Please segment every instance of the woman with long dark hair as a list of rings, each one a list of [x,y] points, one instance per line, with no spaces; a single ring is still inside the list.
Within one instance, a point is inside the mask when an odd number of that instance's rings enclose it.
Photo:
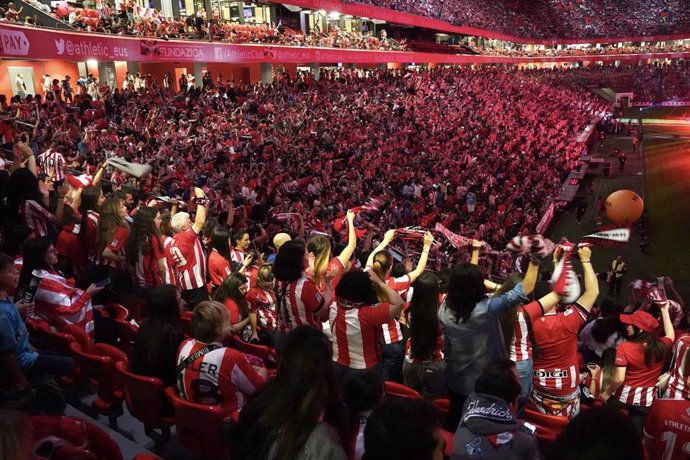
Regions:
[[[10,175],[8,183],[7,207],[11,218],[14,218],[16,222],[22,222],[32,229],[38,237],[58,236],[54,225],[61,223],[64,210],[64,200],[66,192],[66,188],[61,188],[58,194],[57,207],[54,216],[49,207],[48,195],[41,191],[38,178],[29,168],[19,168]]]
[[[278,281],[276,288],[279,330],[282,335],[301,325],[306,324],[322,331],[322,322],[328,318],[328,306],[331,300],[331,291],[328,277],[325,284],[330,287],[324,290],[323,295],[316,284],[308,278],[305,272],[309,265],[309,257],[304,242],[297,240],[293,240],[285,243],[280,249],[276,257],[273,269],[273,273]]]
[[[433,238],[431,234],[427,232],[424,236],[423,247],[417,266],[414,270],[402,276],[395,278],[391,276],[394,258],[390,252],[385,249],[395,236],[395,230],[389,230],[384,236],[383,240],[372,252],[367,261],[366,266],[371,268],[381,280],[400,294],[404,294],[409,290],[410,286],[425,270]],[[383,350],[383,375],[385,381],[399,381],[402,370],[404,355],[403,335],[397,318],[393,318],[382,326],[384,343]],[[383,292],[380,288],[376,288],[379,300],[383,301]]]
[[[500,330],[498,315],[527,301],[521,282],[515,288],[497,297],[488,298],[484,277],[476,263],[479,257],[480,241],[472,240],[472,263],[458,263],[452,269],[448,286],[448,294],[439,310],[439,319],[443,330],[444,352],[446,363],[446,381],[450,402],[450,408],[447,420],[447,429],[454,431],[460,419],[462,407],[468,395],[473,392],[474,383],[486,365],[493,360],[505,357],[506,353]]]
[[[240,273],[234,272],[224,280],[213,296],[213,300],[219,302],[224,305],[228,312],[232,333],[237,334],[242,333],[249,324],[249,310],[246,296],[248,289],[247,278]]]
[[[80,208],[81,222],[79,238],[88,254],[88,263],[89,261],[88,273],[90,281],[98,281],[108,277],[108,268],[102,256],[102,247],[99,251],[98,236],[98,230],[100,218],[100,209],[105,200],[102,190],[97,186],[88,186],[83,189],[81,193],[81,203]]]
[[[19,288],[21,293],[35,289],[36,293],[34,299],[36,316],[55,324],[75,324],[83,328],[88,333],[93,336],[94,332],[93,310],[91,301],[92,297],[100,292],[103,288],[92,284],[85,291],[77,288],[54,268],[58,262],[55,247],[47,238],[36,238],[26,242],[23,252],[23,264],[19,281]]]
[[[132,357],[132,370],[137,374],[155,377],[159,378],[167,386],[174,386],[176,382],[176,363],[177,351],[184,338],[180,330],[180,312],[184,305],[179,292],[174,285],[153,286],[148,292],[147,299],[147,308],[148,316],[142,324],[136,336]]]
[[[438,318],[439,296],[439,281],[436,275],[430,272],[425,272],[412,283],[413,293],[409,306],[405,314],[406,321],[410,329],[410,337],[407,342],[403,373],[404,384],[418,391],[425,397],[441,397],[444,392],[444,379],[445,363],[443,359],[443,341],[441,328]]]
[[[124,248],[126,262],[133,274],[134,286],[140,289],[150,288],[162,284],[165,276],[165,257],[160,227],[161,219],[157,208],[149,207],[141,207],[136,214],[130,232]]]
[[[675,338],[675,333],[669,314],[669,304],[667,300],[660,308],[661,317],[665,336],[658,338],[655,334],[660,323],[649,313],[639,310],[631,314],[620,314],[620,320],[626,327],[626,340],[618,344],[616,348],[616,369],[612,380],[600,396],[602,400],[612,405],[627,408],[630,419],[641,434],[652,403],[656,398],[657,392],[656,385],[665,361],[666,356]]]
[[[208,277],[210,278],[209,289],[209,293],[212,294],[220,287],[223,282],[232,272],[230,245],[229,242],[230,234],[227,229],[221,226],[216,226],[210,236],[209,251],[207,260],[208,268]]]
[[[127,209],[123,201],[119,197],[109,196],[104,202],[101,208],[98,230],[98,246],[103,262],[109,267],[110,289],[117,294],[124,294],[131,286],[131,281],[128,273],[125,268],[124,247],[129,235],[130,231],[125,221],[127,214]]]
[[[373,270],[351,270],[344,274],[336,288],[337,306],[331,328],[333,339],[333,350],[334,368],[339,381],[344,384],[348,377],[366,370],[373,370],[382,374],[382,352],[381,347],[382,331],[381,326],[402,312],[404,302],[401,295],[379,278]],[[384,293],[382,301],[377,295],[377,289]]]
[[[233,432],[233,457],[242,460],[285,459],[305,460],[310,459],[325,459],[338,460],[347,458],[341,446],[341,440],[334,428],[341,425],[344,415],[332,368],[331,347],[328,338],[321,332],[309,326],[298,326],[287,337],[277,376],[267,384],[241,412],[239,423]]]

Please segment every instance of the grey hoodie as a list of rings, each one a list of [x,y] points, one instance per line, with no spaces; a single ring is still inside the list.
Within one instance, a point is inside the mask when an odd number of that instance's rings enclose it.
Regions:
[[[490,395],[473,393],[468,398],[465,404],[461,421],[454,435],[451,460],[536,460],[542,458],[538,448],[536,438],[520,421],[516,419],[504,400]]]

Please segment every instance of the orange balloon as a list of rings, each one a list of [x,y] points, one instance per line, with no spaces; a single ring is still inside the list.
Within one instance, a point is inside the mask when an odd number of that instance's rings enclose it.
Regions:
[[[644,207],[643,199],[636,193],[630,190],[619,190],[612,193],[606,198],[605,205],[606,216],[614,223],[622,225],[629,225],[635,223],[642,215]]]

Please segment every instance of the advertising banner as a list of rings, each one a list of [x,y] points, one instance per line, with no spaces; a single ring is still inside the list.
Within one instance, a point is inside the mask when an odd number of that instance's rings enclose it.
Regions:
[[[58,31],[50,29],[28,27],[0,22],[0,57],[24,59],[52,59],[78,61],[93,59],[105,61],[156,62],[181,62],[262,63],[298,63],[435,63],[441,64],[496,63],[519,63],[633,60],[660,58],[690,57],[690,53],[670,53],[591,56],[537,57],[515,57],[476,55],[464,55],[326,48],[295,47],[257,44],[235,44],[189,40],[163,40],[113,35]]]

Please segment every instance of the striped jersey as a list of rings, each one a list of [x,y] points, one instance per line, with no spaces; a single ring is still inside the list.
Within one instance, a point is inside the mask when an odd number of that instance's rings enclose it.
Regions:
[[[368,369],[377,365],[381,359],[381,326],[389,320],[390,314],[390,306],[387,302],[374,305],[355,306],[339,299],[337,303],[337,309],[334,322],[331,327],[333,351],[333,360],[343,366],[355,369]]]
[[[315,283],[303,275],[299,280],[287,282],[278,282],[277,299],[279,327],[282,332],[286,333],[301,325],[306,324],[322,330],[321,320],[316,315],[324,306],[324,298]]]
[[[688,375],[684,374],[685,363],[688,358],[688,352],[690,349],[690,334],[685,334],[677,339],[673,347],[673,360],[670,369],[670,376],[668,384],[664,394],[664,398],[677,399],[690,399],[690,389],[688,383]]]
[[[274,292],[255,286],[249,290],[246,296],[250,311],[257,313],[259,324],[264,330],[271,331],[277,328],[278,321],[276,307],[276,297]]]
[[[236,263],[238,265],[242,264],[245,258],[245,253],[241,249],[233,248],[230,253],[232,262]]]
[[[63,277],[57,273],[44,270],[34,270],[33,274],[41,279],[36,295],[34,299],[36,316],[46,320],[50,323],[56,325],[73,324],[83,328],[92,338],[94,332],[93,311],[90,294],[73,286]]]
[[[233,272],[229,261],[219,253],[216,249],[212,249],[209,253],[208,258],[208,274],[210,278],[210,286],[219,287],[226,278]]]
[[[37,165],[42,172],[52,178],[53,182],[57,182],[65,179],[64,168],[66,163],[62,154],[49,148],[48,150],[40,154],[36,159]]]
[[[392,344],[397,343],[403,340],[403,337],[399,322],[397,318],[393,318],[388,321],[382,327],[383,337],[385,344]],[[390,277],[385,281],[387,285],[400,294],[404,296],[409,289],[411,284],[411,280],[408,274],[406,274],[401,277],[396,278]]]
[[[562,312],[540,316],[542,311],[538,303],[534,308],[533,303],[525,306],[525,310],[529,315],[532,322],[534,338],[541,351],[540,356],[534,359],[533,370],[533,386],[545,395],[564,396],[569,395],[576,391],[579,387],[580,380],[577,350],[577,337],[579,330],[589,316],[588,311],[578,304],[572,305]]]
[[[163,250],[165,257],[164,266],[165,264],[165,273],[163,283],[169,285],[177,285],[178,279],[175,262],[172,249],[174,246],[174,241],[172,237],[166,236],[165,235],[162,237],[163,243]]]
[[[509,345],[509,359],[515,362],[528,360],[532,358],[532,344],[529,335],[529,325],[531,321],[530,317],[523,306],[518,306],[517,315],[513,325],[514,333]],[[529,306],[529,308],[539,308],[538,304],[536,307]]]
[[[41,204],[33,200],[25,200],[20,207],[20,213],[24,224],[31,228],[33,230],[37,237],[44,237],[48,236],[48,225],[54,223],[54,216],[48,209]]]
[[[173,236],[174,244],[171,249],[177,270],[178,280],[178,286],[184,291],[200,288],[206,286],[206,258],[199,237],[192,227],[187,230],[176,234]]]
[[[663,359],[648,366],[645,363],[645,348],[643,344],[629,341],[625,341],[617,344],[615,366],[626,368],[625,380],[612,397],[622,403],[636,406],[649,407],[657,396],[656,384],[660,375],[664,363]],[[669,338],[663,336],[660,340],[670,349],[672,342]]]
[[[153,235],[146,243],[149,247],[146,254],[140,251],[136,260],[136,264],[134,268],[134,285],[142,287],[153,287],[163,284],[158,271],[158,260],[165,260],[165,255],[160,242],[157,236]]]
[[[264,385],[266,378],[255,370],[244,353],[231,348],[223,347],[219,344],[213,344],[220,347],[207,353],[188,365],[182,372],[178,373],[178,388],[183,399],[203,404],[220,405],[230,414],[241,410],[246,403],[248,398]],[[188,339],[181,344],[178,352],[177,365],[181,363],[190,356],[207,345],[192,339]]]

